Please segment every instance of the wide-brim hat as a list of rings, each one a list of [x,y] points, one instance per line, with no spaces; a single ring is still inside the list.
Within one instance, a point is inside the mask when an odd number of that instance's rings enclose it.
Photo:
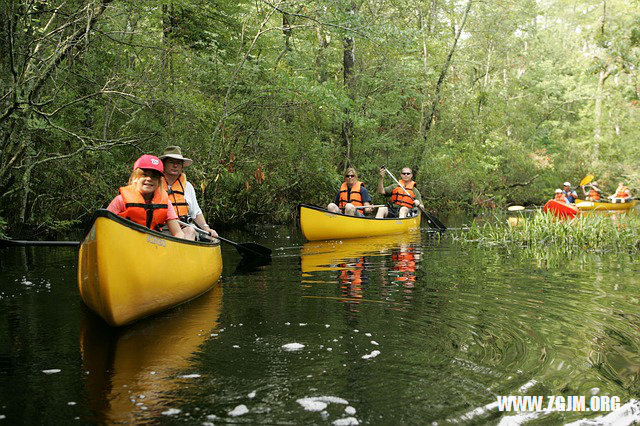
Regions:
[[[181,148],[178,146],[168,146],[164,151],[159,157],[162,161],[166,158],[171,158],[181,160],[183,161],[183,166],[186,167],[192,164],[193,162],[191,159],[183,157],[181,152]]]
[[[569,186],[570,187],[571,186],[570,182],[567,181],[566,183],[565,181],[563,185],[565,186]]]

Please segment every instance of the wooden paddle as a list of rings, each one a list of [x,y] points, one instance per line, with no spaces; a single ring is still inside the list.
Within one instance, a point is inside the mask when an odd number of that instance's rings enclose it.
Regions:
[[[70,246],[77,247],[82,243],[79,241],[40,241],[18,240],[0,239],[0,247],[19,246]]]
[[[218,239],[235,247],[239,254],[241,254],[243,257],[248,256],[258,256],[262,258],[269,259],[271,258],[271,249],[253,242],[249,243],[237,243],[231,240],[218,236]],[[201,236],[205,236],[208,238],[212,238],[208,232],[200,228],[194,224],[181,221],[178,222],[184,226],[188,226],[194,228]]]
[[[378,205],[360,206],[356,206],[355,209],[359,209],[374,208],[385,207],[384,203],[383,205]]]
[[[425,217],[429,226],[441,232],[447,229],[436,217],[430,215],[424,208],[421,202],[418,207],[422,213]],[[413,201],[415,198],[411,196],[408,192],[398,181],[393,175],[386,167],[382,166],[389,176],[393,179],[396,184],[402,188],[406,195],[410,197]]]

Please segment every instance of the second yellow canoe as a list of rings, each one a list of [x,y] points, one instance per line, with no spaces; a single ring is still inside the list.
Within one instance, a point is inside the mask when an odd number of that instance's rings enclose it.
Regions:
[[[356,238],[374,236],[401,234],[420,228],[421,215],[401,219],[393,218],[378,219],[374,218],[349,216],[342,214],[331,213],[325,209],[313,205],[299,204],[300,223],[303,235],[309,241]]]
[[[577,199],[576,202],[576,207],[580,210],[586,211],[597,210],[629,210],[635,207],[638,202],[637,200],[633,200],[622,202],[594,202]],[[617,199],[621,201],[623,199]]]

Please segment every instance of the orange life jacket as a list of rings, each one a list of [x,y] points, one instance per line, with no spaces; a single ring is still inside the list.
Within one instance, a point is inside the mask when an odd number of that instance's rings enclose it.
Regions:
[[[591,188],[589,191],[589,195],[590,201],[596,201],[596,202],[600,200],[600,192],[596,191],[595,189]]]
[[[630,195],[625,192],[629,189],[625,186],[623,186],[619,189],[618,189],[615,195],[616,198],[628,198],[629,196]]]
[[[395,204],[401,207],[403,206],[408,208],[412,208],[414,199],[416,199],[416,196],[413,190],[416,184],[414,181],[408,182],[405,187],[404,181],[399,181],[402,187],[398,186],[392,191],[391,202],[393,204]],[[410,195],[409,197],[402,188],[403,186]]]
[[[349,189],[347,186],[346,182],[343,182],[340,188],[340,194],[338,207],[343,209],[347,203],[351,203],[355,206],[362,206],[364,205],[362,200],[361,187],[365,187],[363,183],[358,181]]]
[[[177,215],[183,220],[189,215],[188,205],[185,198],[186,176],[183,172],[179,178],[174,181],[170,188],[168,187],[168,183],[164,177],[162,180],[162,184],[164,189],[168,194]]]
[[[556,193],[554,199],[556,201],[564,203],[568,203],[567,202],[566,196],[562,193]]]
[[[118,215],[151,229],[156,229],[165,224],[167,220],[168,201],[168,194],[161,188],[157,188],[150,203],[146,202],[143,196],[134,185],[130,185],[119,188],[119,191],[125,203],[125,210]]]

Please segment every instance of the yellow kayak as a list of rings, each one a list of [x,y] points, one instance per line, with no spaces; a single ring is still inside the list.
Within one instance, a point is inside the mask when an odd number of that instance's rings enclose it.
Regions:
[[[367,217],[358,217],[332,213],[322,208],[311,205],[299,204],[300,223],[303,234],[308,241],[356,238],[374,236],[401,234],[420,227],[421,214],[404,219],[390,218],[379,219]]]
[[[194,242],[181,239],[149,229],[104,210],[99,210],[89,231],[80,245],[78,275],[80,295],[85,304],[112,326],[121,326],[170,308],[194,298],[209,290],[219,280],[222,269],[222,260],[219,242]]]
[[[576,207],[580,210],[586,211],[597,210],[628,210],[635,207],[638,202],[637,200],[628,200],[618,198],[611,200],[614,202],[594,202],[576,199]]]

